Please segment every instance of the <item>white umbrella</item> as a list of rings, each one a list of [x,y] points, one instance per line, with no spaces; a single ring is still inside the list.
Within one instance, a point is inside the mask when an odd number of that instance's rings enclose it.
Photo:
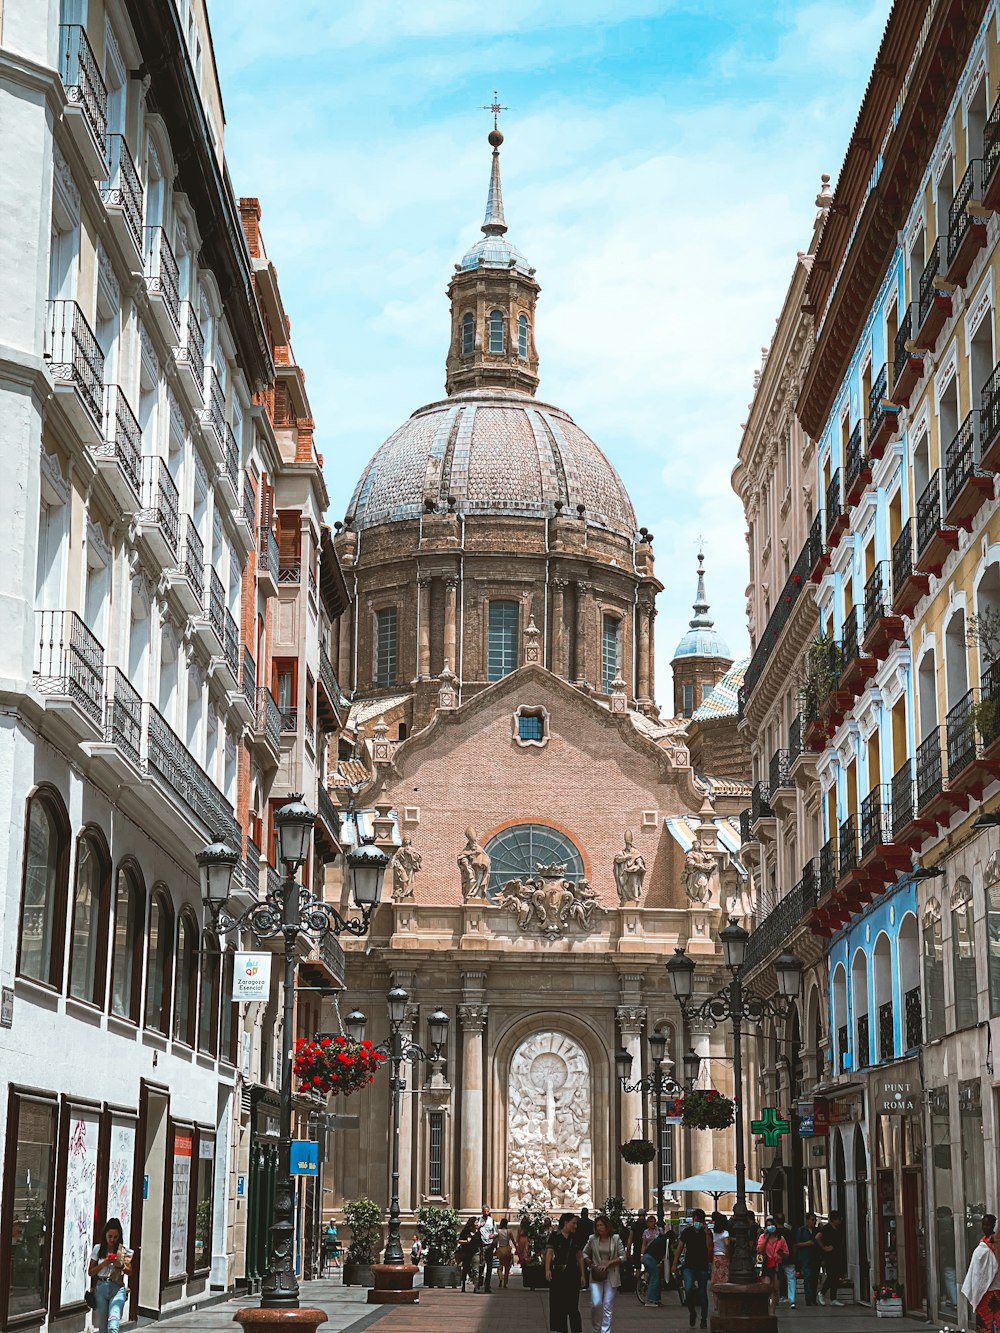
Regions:
[[[713,1195],[717,1206],[719,1198],[722,1194],[736,1193],[737,1183],[735,1173],[719,1170],[710,1170],[705,1172],[663,1185],[664,1191],[687,1192],[702,1192]],[[745,1183],[746,1191],[750,1193],[761,1192],[763,1188],[761,1183],[747,1179]]]

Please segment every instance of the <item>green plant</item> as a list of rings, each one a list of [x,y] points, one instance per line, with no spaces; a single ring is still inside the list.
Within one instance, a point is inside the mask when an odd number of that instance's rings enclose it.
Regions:
[[[355,1263],[364,1264],[375,1263],[381,1250],[381,1233],[383,1213],[381,1207],[370,1199],[363,1198],[346,1203],[345,1218],[352,1231],[352,1238],[347,1257]]]
[[[732,1099],[721,1094],[715,1090],[696,1090],[685,1095],[683,1099],[683,1124],[689,1128],[717,1130],[726,1128],[733,1124],[735,1116],[735,1106]]]
[[[982,698],[973,704],[970,710],[970,717],[969,726],[975,726],[983,740],[984,745],[989,746],[1000,736],[1000,699],[988,698]]]
[[[430,1264],[450,1264],[453,1260],[461,1227],[461,1220],[456,1209],[423,1204],[418,1210],[418,1225],[420,1234],[426,1247],[426,1262]]]
[[[652,1141],[645,1139],[634,1139],[620,1146],[620,1154],[624,1161],[633,1165],[639,1165],[652,1162],[655,1156],[655,1146]]]
[[[804,675],[801,683],[804,693],[816,700],[820,708],[838,682],[840,673],[840,648],[832,634],[820,634],[809,646],[806,654]]]
[[[627,1207],[622,1196],[610,1196],[604,1200],[601,1211],[608,1217],[611,1222],[613,1231],[625,1240],[629,1233],[630,1226],[637,1214]]]
[[[552,1227],[552,1221],[546,1205],[531,1196],[526,1196],[521,1203],[519,1211],[519,1226],[521,1231],[527,1231],[530,1238],[532,1255],[538,1254],[544,1250],[547,1239]]]

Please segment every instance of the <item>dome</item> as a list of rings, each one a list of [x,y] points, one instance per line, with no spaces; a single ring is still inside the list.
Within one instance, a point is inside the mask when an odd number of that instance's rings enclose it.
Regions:
[[[623,482],[601,450],[566,412],[525,395],[476,389],[420,408],[377,450],[354,491],[348,513],[356,530],[419,517],[428,501],[443,512],[453,499],[457,513],[550,518],[560,500],[567,517],[575,516],[582,504],[587,522],[633,539],[636,529],[635,513]]]
[[[716,658],[732,662],[732,656],[726,643],[714,628],[714,621],[708,616],[709,606],[706,597],[704,575],[704,554],[698,551],[698,562],[696,598],[693,607],[695,614],[689,623],[689,628],[680,641],[671,661],[689,657]]]
[[[529,276],[534,275],[534,270],[516,247],[504,235],[486,234],[465,253],[460,266],[462,270],[476,269],[480,266],[497,269],[514,269]]]

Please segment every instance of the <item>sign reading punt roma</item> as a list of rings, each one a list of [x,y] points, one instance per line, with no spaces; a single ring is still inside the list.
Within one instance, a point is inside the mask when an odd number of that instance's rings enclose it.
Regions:
[[[268,1001],[270,992],[271,953],[267,952],[236,952],[234,961],[232,1001]]]

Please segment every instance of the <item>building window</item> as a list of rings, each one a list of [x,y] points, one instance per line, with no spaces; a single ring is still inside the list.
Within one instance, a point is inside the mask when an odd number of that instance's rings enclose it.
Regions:
[[[521,714],[518,721],[519,736],[521,740],[530,741],[541,741],[544,737],[544,718],[539,713],[529,714]]]
[[[963,875],[956,882],[951,899],[952,933],[952,955],[956,1029],[962,1029],[975,1025],[978,1018],[976,961],[975,956],[975,935],[971,881]]]
[[[528,359],[528,323],[527,318],[523,313],[518,316],[518,353],[520,358],[524,360]]]
[[[178,939],[173,1033],[174,1039],[193,1047],[195,1043],[195,1024],[197,1015],[198,949],[198,928],[192,917],[185,914],[181,916]]]
[[[682,716],[690,718],[694,710],[694,684],[684,684],[682,688]]]
[[[471,355],[474,350],[474,327],[475,323],[473,313],[468,312],[463,316],[461,330],[461,355],[466,356]]]
[[[517,601],[490,601],[488,615],[488,648],[487,681],[497,681],[516,669],[518,662],[517,645],[520,607]]]
[[[110,862],[100,839],[92,835],[85,835],[78,840],[73,905],[69,993],[73,998],[100,1006],[103,1000],[105,959],[101,946],[105,937],[106,911],[110,894]]]
[[[927,1039],[932,1041],[943,1037],[945,1029],[944,972],[942,920],[940,906],[933,899],[925,910],[923,926],[923,960]]]
[[[936,1204],[935,1229],[936,1233],[937,1281],[939,1307],[946,1308],[953,1314],[957,1314],[956,1254],[955,1219],[953,1208],[952,1147],[949,1107],[949,1087],[945,1085],[929,1091],[931,1142],[931,1160],[933,1168],[933,1194]],[[981,1122],[978,1130],[981,1134]],[[943,1014],[943,998],[941,1008]]]
[[[39,792],[30,799],[28,807],[18,964],[20,975],[58,987],[62,982],[63,948],[63,927],[68,874],[69,830],[64,808],[56,793]]]
[[[491,860],[488,894],[491,898],[497,895],[507,881],[533,878],[537,875],[539,866],[562,866],[565,877],[576,882],[584,877],[585,872],[581,854],[569,838],[559,830],[543,824],[520,824],[503,829],[486,843],[485,849]]]
[[[979,1078],[958,1083],[961,1152],[963,1183],[966,1253],[970,1257],[981,1239],[980,1219],[988,1211],[985,1197],[987,1176],[982,1108],[982,1086]]]
[[[131,866],[121,866],[118,871],[115,896],[113,925],[111,1013],[134,1022],[138,1022],[139,982],[141,968],[143,937],[143,892],[137,870]]]
[[[221,1015],[219,1058],[235,1067],[237,1060],[237,1042],[240,1028],[233,1021],[233,1013],[235,1006],[230,998],[232,994],[234,975],[235,955],[233,949],[228,949],[223,956],[222,967]]]
[[[194,1133],[192,1129],[172,1128],[172,1151],[170,1159],[170,1184],[168,1195],[170,1199],[169,1244],[167,1271],[168,1281],[183,1278],[189,1267],[189,1247]]]
[[[660,1183],[662,1188],[666,1191],[675,1178],[674,1173],[674,1125],[665,1123],[661,1126],[660,1161],[661,1178]]]
[[[173,915],[168,897],[161,889],[152,894],[150,913],[148,956],[146,982],[145,1027],[164,1034],[169,1033],[170,1002],[173,958]]]
[[[376,615],[376,644],[375,685],[380,688],[396,684],[397,666],[397,610],[394,606],[378,611]]]
[[[428,1194],[433,1197],[442,1197],[444,1193],[443,1186],[443,1162],[444,1112],[432,1112],[428,1118]]]
[[[6,1282],[0,1282],[0,1291],[7,1289],[6,1309],[0,1322],[4,1328],[13,1320],[46,1312],[49,1283],[48,1271],[54,1191],[55,1151],[57,1117],[55,1103],[26,1097],[12,1090],[7,1125],[8,1171],[12,1189],[5,1202],[10,1218],[10,1237],[5,1252]]]
[[[218,939],[208,931],[202,935],[200,963],[200,1001],[198,1027],[198,1050],[215,1057],[218,1051],[219,1003],[219,975],[221,956]]]
[[[621,622],[618,617],[611,615],[604,615],[602,621],[602,692],[610,695],[613,682],[618,678],[621,666],[620,657],[621,636],[620,632]]]
[[[505,350],[505,335],[504,318],[502,312],[494,309],[489,316],[489,350],[491,354],[502,354]]]
[[[206,1271],[212,1263],[215,1137],[199,1132],[197,1136],[198,1148],[198,1161],[191,1164],[194,1177],[194,1189],[193,1193],[194,1213],[193,1240],[191,1261],[193,1272]]]

